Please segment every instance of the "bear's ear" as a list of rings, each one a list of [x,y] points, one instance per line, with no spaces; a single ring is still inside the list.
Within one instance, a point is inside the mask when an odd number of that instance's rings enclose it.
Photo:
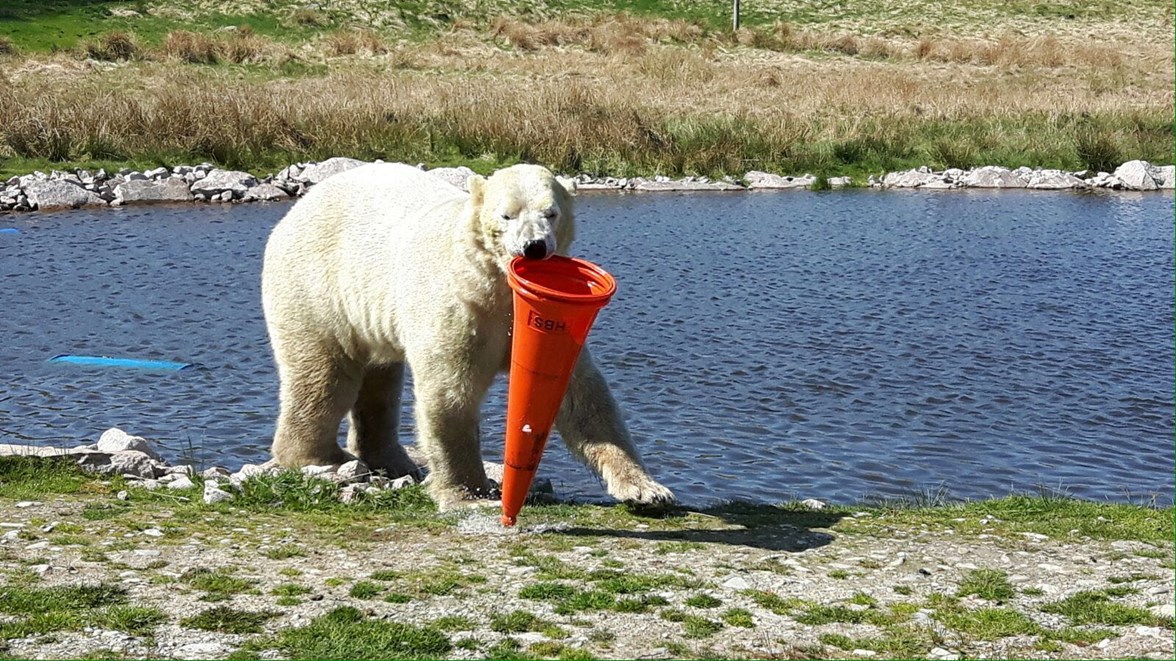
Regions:
[[[560,177],[556,177],[558,182],[566,191],[570,196],[575,196],[577,191],[577,184],[575,179]]]
[[[484,188],[486,180],[482,175],[474,174],[467,179],[467,188],[471,196],[471,203],[476,208],[481,207],[484,197]]]

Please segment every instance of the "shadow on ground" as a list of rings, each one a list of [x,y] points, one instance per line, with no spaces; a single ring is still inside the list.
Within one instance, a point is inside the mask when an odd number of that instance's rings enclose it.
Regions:
[[[791,509],[779,506],[744,503],[731,503],[701,510],[689,509],[676,509],[663,514],[665,518],[683,517],[692,514],[718,519],[722,524],[714,528],[665,530],[637,530],[579,526],[560,531],[560,534],[573,536],[610,537],[660,542],[697,542],[750,547],[783,552],[799,552],[831,544],[836,537],[827,530],[847,514],[838,512],[829,513]]]

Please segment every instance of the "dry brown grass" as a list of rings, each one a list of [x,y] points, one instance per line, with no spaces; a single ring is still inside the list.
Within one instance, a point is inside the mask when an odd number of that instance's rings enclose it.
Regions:
[[[343,56],[360,54],[369,55],[378,55],[388,52],[388,49],[380,38],[378,34],[370,30],[338,30],[328,34],[325,39],[325,43],[328,54],[335,56]]]
[[[243,63],[252,63],[274,59],[285,55],[288,50],[267,37],[255,34],[247,25],[214,36],[190,31],[172,31],[166,37],[160,49],[166,58],[189,64],[216,64],[220,62]]]
[[[114,31],[101,36],[97,40],[86,43],[83,47],[83,51],[86,57],[106,61],[123,61],[131,59],[140,53],[140,48],[133,35],[120,31]]]
[[[121,85],[112,85],[100,75],[82,74],[64,83],[42,76],[21,76],[9,84],[12,93],[0,100],[0,134],[15,153],[70,158],[100,155],[113,158],[144,154],[193,154],[238,166],[341,154],[409,160],[462,157],[543,162],[565,170],[621,174],[639,171],[737,173],[754,168],[823,167],[889,157],[967,165],[982,158],[1075,158],[1078,117],[1094,118],[1085,131],[1132,157],[1165,126],[1155,117],[1172,116],[1172,93],[1161,72],[1117,82],[1108,78],[1112,93],[1094,91],[1095,70],[1064,76],[940,62],[898,64],[857,59],[805,60],[792,55],[763,53],[712,57],[698,47],[651,46],[638,58],[560,50],[529,58],[487,47],[476,55],[423,55],[423,46],[412,55],[388,54],[382,58],[414,57],[431,63],[427,71],[388,70],[382,59],[310,80],[244,80],[216,69],[179,69],[144,63],[120,74]]]
[[[147,154],[179,154],[240,166],[343,154],[405,160],[520,159],[542,162],[562,169],[623,174],[637,171],[737,173],[753,168],[794,170],[866,163],[1017,164],[1079,164],[1122,156],[1170,160],[1173,60],[1163,44],[1133,45],[1129,56],[1115,42],[1077,42],[1062,36],[976,38],[887,36],[801,29],[785,23],[733,35],[715,34],[687,21],[642,21],[623,14],[531,23],[500,18],[486,34],[468,26],[389,49],[372,32],[333,32],[322,40],[324,77],[283,80],[254,68],[246,75],[213,67],[176,67],[173,62],[278,61],[287,48],[244,30],[211,36],[174,31],[164,43],[168,64],[143,58],[110,74],[71,68],[57,74],[10,68],[9,83],[0,88],[0,145],[22,156],[127,158]]]

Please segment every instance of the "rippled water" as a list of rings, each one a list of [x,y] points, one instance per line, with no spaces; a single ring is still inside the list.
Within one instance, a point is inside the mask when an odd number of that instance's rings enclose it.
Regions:
[[[1018,192],[861,192],[591,196],[580,197],[578,252],[616,274],[620,293],[601,315],[590,341],[653,471],[690,504],[733,498],[767,502],[807,496],[842,501],[945,487],[956,497],[982,497],[1045,486],[1096,499],[1173,501],[1174,350],[1173,196],[1169,195],[1091,195]],[[0,249],[0,441],[68,446],[93,440],[110,425],[158,440],[174,460],[191,454],[208,464],[264,460],[276,410],[276,382],[259,305],[258,279],[264,239],[287,205],[163,207],[1,216]],[[199,362],[203,371],[170,373],[47,365],[45,359],[65,352]],[[554,443],[540,468],[562,494],[597,500],[604,492],[593,476]],[[485,407],[485,455],[500,455],[505,386],[498,383]],[[411,438],[411,416],[404,415],[406,438]]]

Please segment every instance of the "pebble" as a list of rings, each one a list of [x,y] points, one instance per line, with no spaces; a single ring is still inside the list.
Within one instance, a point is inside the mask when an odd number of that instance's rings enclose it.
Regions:
[[[740,576],[732,576],[722,583],[722,587],[734,591],[739,591],[751,589],[751,584],[744,578]]]
[[[166,484],[169,490],[185,490],[194,488],[195,486],[194,482],[186,475],[179,475],[174,479]]]
[[[818,511],[826,508],[826,503],[822,501],[815,499],[808,499],[802,500],[800,504],[809,509]]]
[[[43,504],[39,501],[20,501],[15,504],[16,508],[24,509],[32,507],[39,506]]]

